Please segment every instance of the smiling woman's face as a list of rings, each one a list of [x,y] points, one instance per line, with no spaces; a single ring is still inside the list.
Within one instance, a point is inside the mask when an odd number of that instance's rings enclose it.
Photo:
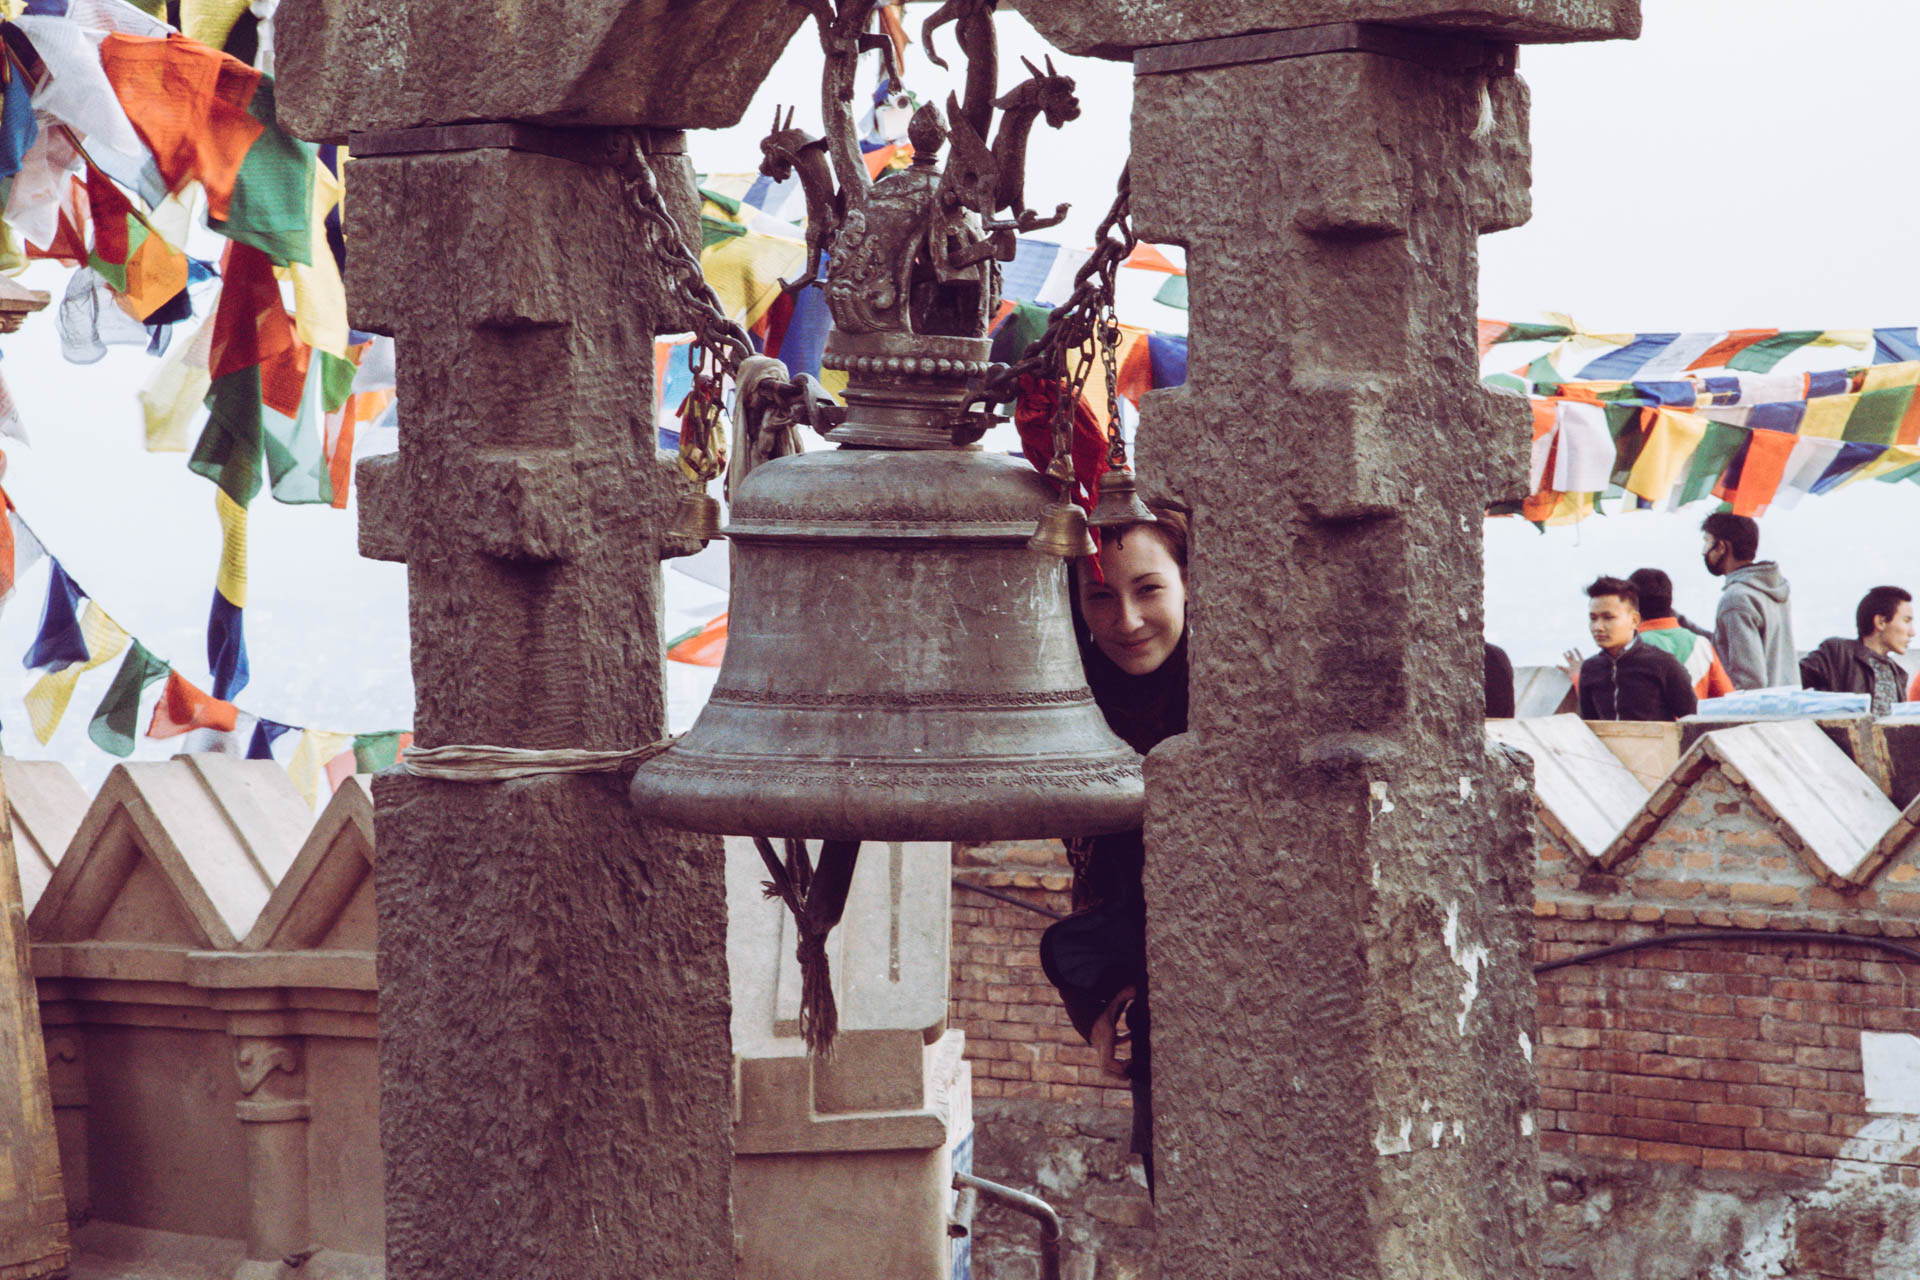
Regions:
[[[1082,567],[1076,574],[1080,605],[1095,645],[1121,669],[1132,675],[1145,675],[1158,669],[1174,651],[1183,633],[1185,617],[1185,586],[1181,569],[1165,539],[1148,526],[1127,528],[1123,537],[1103,536],[1099,559],[1106,582],[1098,582]]]

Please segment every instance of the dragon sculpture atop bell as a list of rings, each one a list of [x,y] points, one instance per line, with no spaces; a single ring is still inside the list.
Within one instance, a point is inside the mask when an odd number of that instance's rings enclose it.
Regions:
[[[689,733],[637,769],[631,795],[639,810],[675,825],[720,834],[902,841],[1090,835],[1139,825],[1144,798],[1139,757],[1108,729],[1087,688],[1070,622],[1065,561],[1027,549],[1037,515],[1054,494],[1026,461],[957,443],[990,365],[989,323],[999,302],[1000,264],[1013,258],[1016,233],[1060,221],[1025,208],[1022,179],[1028,130],[1043,116],[1055,128],[1078,116],[1072,80],[1047,65],[998,99],[991,0],[947,0],[922,33],[931,57],[933,29],[952,20],[968,63],[964,97],[919,107],[911,122],[912,164],[870,179],[859,150],[851,106],[856,59],[883,38],[864,33],[874,0],[811,0],[827,57],[822,96],[828,136],[818,139],[776,115],[761,171],[781,180],[797,173],[807,196],[809,262],[793,288],[820,278],[833,321],[824,364],[848,373],[844,410],[802,395],[807,420],[841,448],[790,453],[792,397],[740,394],[749,475],[735,478],[726,536],[733,543],[729,643],[712,696]]]

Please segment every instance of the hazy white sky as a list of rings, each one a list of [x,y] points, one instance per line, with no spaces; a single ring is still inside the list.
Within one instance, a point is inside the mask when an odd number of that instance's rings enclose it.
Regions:
[[[1920,322],[1920,263],[1910,249],[1914,182],[1896,123],[1910,110],[1911,50],[1920,44],[1920,6],[1888,0],[1649,0],[1641,42],[1525,49],[1520,69],[1533,88],[1534,221],[1482,242],[1482,314],[1520,320],[1562,311],[1597,329],[1866,327]],[[61,360],[50,313],[0,342],[0,368],[34,437],[31,447],[8,443],[7,491],[67,568],[123,625],[199,682],[206,676],[205,628],[219,543],[210,484],[187,472],[183,456],[144,453],[135,396],[154,363],[125,347],[85,368]],[[251,586],[246,622],[254,676],[239,705],[281,721],[353,732],[404,726],[411,720],[403,568],[357,559],[353,512],[281,506],[264,497],[253,505]],[[1585,638],[1583,581],[1654,563],[1674,573],[1684,611],[1710,615],[1715,585],[1698,566],[1698,512],[1610,518],[1541,534],[1519,521],[1492,522],[1488,536],[1488,628],[1521,663],[1545,661]],[[1796,586],[1796,625],[1803,645],[1846,628],[1857,596],[1876,581],[1912,582],[1920,487],[1864,485],[1765,519],[1763,553],[1777,555]],[[1085,114],[1064,132],[1035,131],[1030,162],[1029,203],[1076,202],[1057,239],[1083,244],[1105,208],[1126,153],[1130,75],[1126,66],[1055,57],[1077,77]],[[805,28],[736,127],[694,138],[695,161],[707,172],[750,170],[775,102],[800,105],[798,119],[818,125],[818,44]],[[86,741],[85,724],[112,675],[111,665],[84,678],[59,735],[44,749],[29,735],[20,699],[28,676],[0,676],[0,741],[10,755],[63,758],[92,785],[114,762]],[[22,655],[38,622],[46,571],[34,570],[0,617],[0,655]],[[1003,80],[1016,79],[1020,53],[1037,58],[1043,47],[1016,14],[1002,12]],[[924,97],[944,96],[949,83],[910,49],[909,81]],[[38,266],[28,281],[59,294],[67,272]],[[714,597],[682,588],[683,619],[699,616]],[[1219,150],[1223,181],[1240,151],[1226,135]],[[168,755],[173,743],[143,743],[139,755]],[[671,673],[683,693],[700,683],[681,668]],[[931,5],[910,8],[914,34]]]

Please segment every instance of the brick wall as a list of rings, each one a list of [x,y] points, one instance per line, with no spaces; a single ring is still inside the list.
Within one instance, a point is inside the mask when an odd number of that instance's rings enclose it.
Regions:
[[[1125,1109],[1131,1105],[1127,1087],[1100,1072],[1095,1054],[1074,1031],[1039,963],[1039,940],[1050,921],[1043,915],[956,887],[953,894],[952,977],[952,1023],[965,1031],[976,1099],[1010,1099]],[[1063,851],[1056,842],[955,846],[955,879],[988,886],[1061,914],[1070,908],[1070,873]]]

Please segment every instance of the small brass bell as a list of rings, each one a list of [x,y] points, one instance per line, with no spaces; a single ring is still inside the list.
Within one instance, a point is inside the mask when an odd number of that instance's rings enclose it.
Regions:
[[[1086,522],[1090,528],[1106,528],[1154,522],[1156,518],[1139,496],[1131,467],[1117,466],[1109,469],[1100,477],[1098,497]]]
[[[721,504],[705,492],[685,494],[679,499],[670,531],[674,536],[707,542],[722,537]]]
[[[1067,501],[1057,501],[1046,504],[1038,521],[1037,526],[1027,545],[1033,551],[1066,559],[1095,555],[1098,551],[1088,531],[1088,518],[1078,505]]]

